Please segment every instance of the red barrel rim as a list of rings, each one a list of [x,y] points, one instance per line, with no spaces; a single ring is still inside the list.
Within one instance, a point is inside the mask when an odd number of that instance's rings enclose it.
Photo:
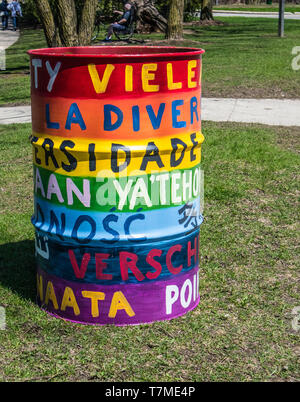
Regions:
[[[205,50],[200,48],[159,46],[82,46],[76,47],[61,47],[45,48],[29,50],[27,53],[33,56],[42,56],[66,58],[97,58],[101,59],[109,57],[112,58],[135,58],[139,59],[156,58],[178,58],[196,56],[205,53]]]

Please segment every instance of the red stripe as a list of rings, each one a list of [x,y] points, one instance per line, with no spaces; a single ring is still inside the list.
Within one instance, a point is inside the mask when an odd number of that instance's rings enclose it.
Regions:
[[[141,79],[142,71],[142,66],[146,64],[157,63],[157,70],[152,72],[156,77],[148,83],[152,85],[159,85],[158,97],[160,93],[176,93],[192,91],[199,88],[201,56],[194,56],[193,60],[197,60],[197,65],[192,71],[196,73],[192,79],[197,85],[193,88],[189,88],[188,81],[188,58],[184,60],[170,60],[157,62],[149,60],[134,62],[129,58],[127,63],[114,62],[108,58],[107,63],[94,58],[86,59],[67,58],[38,56],[32,55],[32,59],[41,59],[41,65],[35,68],[31,63],[32,93],[36,95],[51,97],[60,97],[84,99],[85,98],[93,98],[98,99],[110,97],[111,98],[133,98],[143,96],[153,95],[153,92],[144,92]],[[93,85],[88,69],[88,64],[95,64],[101,80],[107,64],[114,64],[114,70],[111,75],[105,93],[97,94]],[[51,91],[47,90],[50,77],[46,67],[47,60],[53,70],[59,61],[61,65]],[[133,91],[129,92],[125,90],[125,65],[131,65],[133,69]],[[172,63],[173,81],[182,83],[182,89],[169,89],[167,77],[167,64]],[[38,83],[38,89],[35,88],[35,75],[37,75]]]

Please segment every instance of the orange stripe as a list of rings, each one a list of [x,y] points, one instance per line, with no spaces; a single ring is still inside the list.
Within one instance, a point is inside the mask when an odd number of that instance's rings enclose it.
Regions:
[[[127,139],[147,139],[156,137],[177,135],[183,132],[201,131],[200,114],[200,102],[199,91],[197,91],[174,95],[158,94],[144,98],[134,99],[126,99],[112,100],[109,98],[103,100],[87,99],[74,99],[43,97],[32,95],[32,117],[33,131],[66,138],[86,138],[95,139],[107,138],[116,140]],[[104,106],[109,104],[114,105],[122,111],[123,121],[119,128],[112,131],[108,131],[104,130]],[[76,123],[71,123],[71,129],[65,129],[68,114],[70,107],[73,103],[76,103],[86,127],[85,131]],[[186,122],[185,127],[174,127],[172,120],[172,101],[178,101],[174,107],[173,103],[173,117],[175,109],[175,119],[180,125],[180,122]],[[49,114],[48,121],[59,124],[59,128],[50,128],[49,124],[46,120],[46,105],[49,104]],[[139,123],[140,129],[137,131],[137,123],[133,123],[133,112],[135,116],[139,116]],[[112,125],[117,119],[116,114],[112,112]],[[159,109],[162,114],[161,121],[159,125],[159,117],[158,115]],[[158,128],[154,129],[153,124],[157,119]],[[193,110],[193,122],[191,122],[191,105]],[[154,116],[151,121],[149,114]]]

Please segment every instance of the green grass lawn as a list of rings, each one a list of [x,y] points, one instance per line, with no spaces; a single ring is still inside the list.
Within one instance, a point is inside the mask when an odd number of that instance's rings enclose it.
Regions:
[[[299,128],[278,128],[255,125],[204,122],[203,168],[205,172],[205,220],[201,227],[200,246],[200,288],[201,300],[198,308],[184,316],[171,321],[131,327],[96,327],[74,324],[50,317],[35,305],[34,234],[30,219],[33,209],[33,201],[31,149],[28,139],[31,130],[30,125],[0,126],[0,306],[6,307],[7,329],[0,332],[0,381],[226,381],[299,381],[299,333],[292,329],[292,309],[299,304],[299,211],[296,207],[299,195]]]
[[[28,49],[47,47],[44,37],[43,31],[39,29],[35,30],[23,29],[19,40],[6,51],[6,71],[0,71],[0,106],[7,105],[7,104],[14,105],[30,104],[30,83],[29,60],[27,53]]]
[[[184,41],[170,43],[174,45],[201,47],[207,51],[203,58],[203,96],[213,97],[270,98],[300,98],[300,71],[293,71],[291,65],[293,57],[292,48],[300,45],[300,26],[299,21],[286,20],[285,25],[286,38],[280,39],[277,35],[277,19],[248,19],[235,17],[229,18],[217,18],[225,25],[205,26],[197,25],[196,22],[185,24]],[[7,72],[0,72],[0,105],[17,104],[30,104],[29,56],[25,53],[28,49],[46,47],[43,33],[40,29],[34,30],[24,29],[21,33],[21,37],[19,41],[7,50]],[[168,45],[161,34],[137,35],[143,39],[147,45],[155,44]],[[104,37],[105,31],[100,32],[100,39]]]
[[[258,19],[238,17],[228,18],[219,18],[226,24],[222,26],[203,26],[194,27],[193,32],[185,35],[187,39],[195,41],[206,50],[203,60],[203,95],[216,97],[253,98],[300,98],[300,71],[293,71],[291,64],[293,57],[291,53],[294,46],[300,46],[300,26],[299,21],[285,21],[285,38],[281,39],[277,36],[277,29],[278,23],[276,19]]]

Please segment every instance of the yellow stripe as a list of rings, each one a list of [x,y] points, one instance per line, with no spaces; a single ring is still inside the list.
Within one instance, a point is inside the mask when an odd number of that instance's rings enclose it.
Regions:
[[[178,169],[189,169],[199,164],[201,160],[201,145],[204,139],[203,135],[199,132],[178,134],[177,136],[156,138],[152,141],[138,140],[125,140],[118,141],[117,138],[112,141],[103,140],[99,141],[86,140],[81,138],[65,138],[41,134],[33,133],[33,161],[35,165],[63,175],[82,177],[117,177],[134,176],[152,173],[156,173]],[[112,144],[121,144],[129,149],[131,158],[127,168],[117,173],[112,170]],[[181,163],[175,166],[171,166],[172,138],[181,140],[187,145]],[[156,160],[151,160],[147,163],[145,157],[147,145],[151,142],[159,149],[159,158]],[[94,149],[94,154],[96,162],[96,170],[91,171],[90,167],[88,150],[90,144],[95,144]],[[63,166],[70,166],[70,160],[66,154],[69,154],[76,159],[77,165],[75,169],[69,172]],[[182,154],[183,146],[179,143],[174,154],[176,160],[180,159]],[[125,162],[125,151],[118,151],[118,166]],[[75,144],[73,147],[63,141],[71,141]],[[158,165],[157,160],[161,160],[163,167]],[[67,144],[65,148],[65,153],[62,149],[63,144]],[[52,147],[53,151],[53,159],[50,153]],[[55,167],[55,160],[57,164]]]

